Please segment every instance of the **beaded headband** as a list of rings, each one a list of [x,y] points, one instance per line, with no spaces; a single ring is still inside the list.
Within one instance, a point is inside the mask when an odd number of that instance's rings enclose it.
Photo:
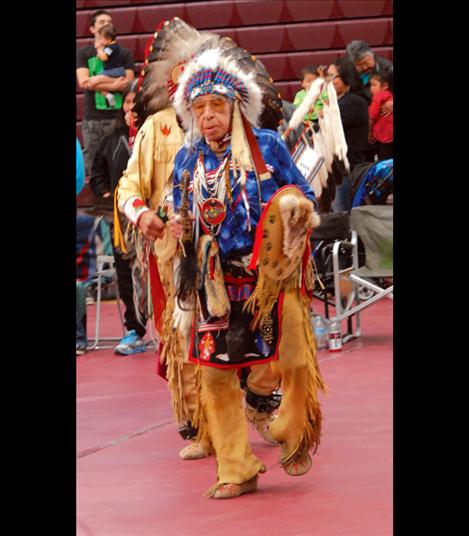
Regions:
[[[178,87],[174,97],[174,105],[185,131],[190,134],[191,139],[196,139],[201,135],[193,119],[191,106],[195,98],[205,95],[215,93],[239,102],[239,109],[251,125],[259,127],[259,118],[263,110],[262,91],[256,80],[256,74],[254,70],[244,69],[242,63],[239,59],[239,49],[235,48],[224,49],[215,45],[207,47],[186,64],[184,70],[179,79]],[[186,144],[192,143],[186,139]]]
[[[232,100],[237,97],[244,101],[248,99],[248,92],[244,83],[237,77],[221,68],[214,69],[202,69],[194,73],[187,83],[184,93],[187,100],[191,103],[199,96],[216,93]]]

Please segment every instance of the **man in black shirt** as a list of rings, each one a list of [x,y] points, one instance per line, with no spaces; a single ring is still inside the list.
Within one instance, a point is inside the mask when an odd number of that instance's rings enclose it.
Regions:
[[[97,146],[102,138],[112,130],[115,119],[119,114],[122,107],[122,93],[134,78],[134,64],[131,52],[125,48],[121,48],[121,58],[125,71],[125,76],[117,78],[108,77],[103,81],[96,83],[96,78],[102,67],[101,63],[96,58],[97,53],[94,43],[77,50],[77,78],[80,88],[84,89],[84,113],[82,126],[85,166],[89,175]],[[91,20],[90,32],[95,36],[97,30],[101,27],[112,23],[112,18],[105,10],[99,10],[92,15]],[[109,92],[115,92],[116,100],[114,106],[110,106],[106,101],[99,100],[102,91]]]

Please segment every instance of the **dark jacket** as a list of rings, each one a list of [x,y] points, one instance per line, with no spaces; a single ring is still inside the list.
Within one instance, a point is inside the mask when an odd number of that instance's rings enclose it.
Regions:
[[[89,183],[92,191],[97,198],[102,198],[104,193],[109,192],[113,195],[116,187],[126,167],[131,154],[128,144],[128,128],[126,125],[112,131],[112,132],[101,140],[95,155],[90,175]]]
[[[338,99],[338,103],[345,137],[348,149],[347,154],[351,170],[357,164],[365,161],[365,153],[368,143],[368,130],[369,126],[368,113],[368,107],[365,99],[351,92],[347,92],[342,97]]]
[[[378,72],[384,72],[392,68],[393,67],[393,63],[389,60],[383,57],[382,57],[375,55],[375,60],[376,64],[375,69]]]
[[[393,63],[389,60],[385,58],[375,55],[375,66],[374,71],[381,73],[385,73],[393,69]],[[365,97],[368,105],[370,104],[372,99],[372,95],[370,89],[370,79],[367,83],[363,88],[363,89],[356,93],[361,95]]]

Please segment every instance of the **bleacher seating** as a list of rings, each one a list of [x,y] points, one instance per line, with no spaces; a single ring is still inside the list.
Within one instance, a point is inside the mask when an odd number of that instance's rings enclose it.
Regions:
[[[292,101],[296,92],[300,89],[298,78],[301,68],[307,64],[327,64],[344,52],[345,45],[353,39],[362,39],[368,42],[379,55],[392,60],[393,30],[393,0],[322,0],[318,2],[307,0],[220,0],[206,1],[196,0],[183,2],[171,0],[77,0],[76,44],[78,48],[91,42],[91,35],[88,30],[90,14],[99,9],[105,9],[111,14],[119,36],[119,43],[132,51],[138,72],[141,66],[147,40],[161,20],[177,16],[201,30],[211,31],[230,37],[238,44],[248,50],[263,62],[276,83],[284,99]],[[83,110],[83,92],[77,87],[77,134],[79,134]]]

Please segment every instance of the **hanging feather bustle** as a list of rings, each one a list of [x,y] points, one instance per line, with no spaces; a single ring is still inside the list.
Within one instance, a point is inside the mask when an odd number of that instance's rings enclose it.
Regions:
[[[305,97],[298,108],[294,112],[289,122],[287,130],[294,130],[304,122],[304,118],[310,111],[314,106],[323,88],[325,81],[324,79],[319,77],[312,83]]]
[[[174,17],[160,25],[155,32],[152,41],[148,44],[147,53],[142,71],[142,78],[140,88],[137,94],[134,111],[138,114],[138,127],[145,121],[146,117],[163,109],[170,103],[170,98],[176,86],[178,76],[182,70],[181,66],[194,55],[203,43],[216,37],[216,35],[207,32],[201,33],[178,17]]]
[[[318,78],[312,84],[307,94],[301,104],[296,110],[289,121],[288,128],[282,135],[283,139],[296,128],[303,123],[305,115],[314,107],[314,103],[325,93],[328,95],[318,119],[316,126],[309,125],[301,135],[311,137],[314,150],[324,161],[312,181],[312,186],[316,197],[320,203],[321,212],[330,212],[331,203],[335,198],[336,186],[341,184],[343,176],[350,171],[347,155],[347,146],[339,109],[337,95],[332,81],[325,83],[323,78]]]

